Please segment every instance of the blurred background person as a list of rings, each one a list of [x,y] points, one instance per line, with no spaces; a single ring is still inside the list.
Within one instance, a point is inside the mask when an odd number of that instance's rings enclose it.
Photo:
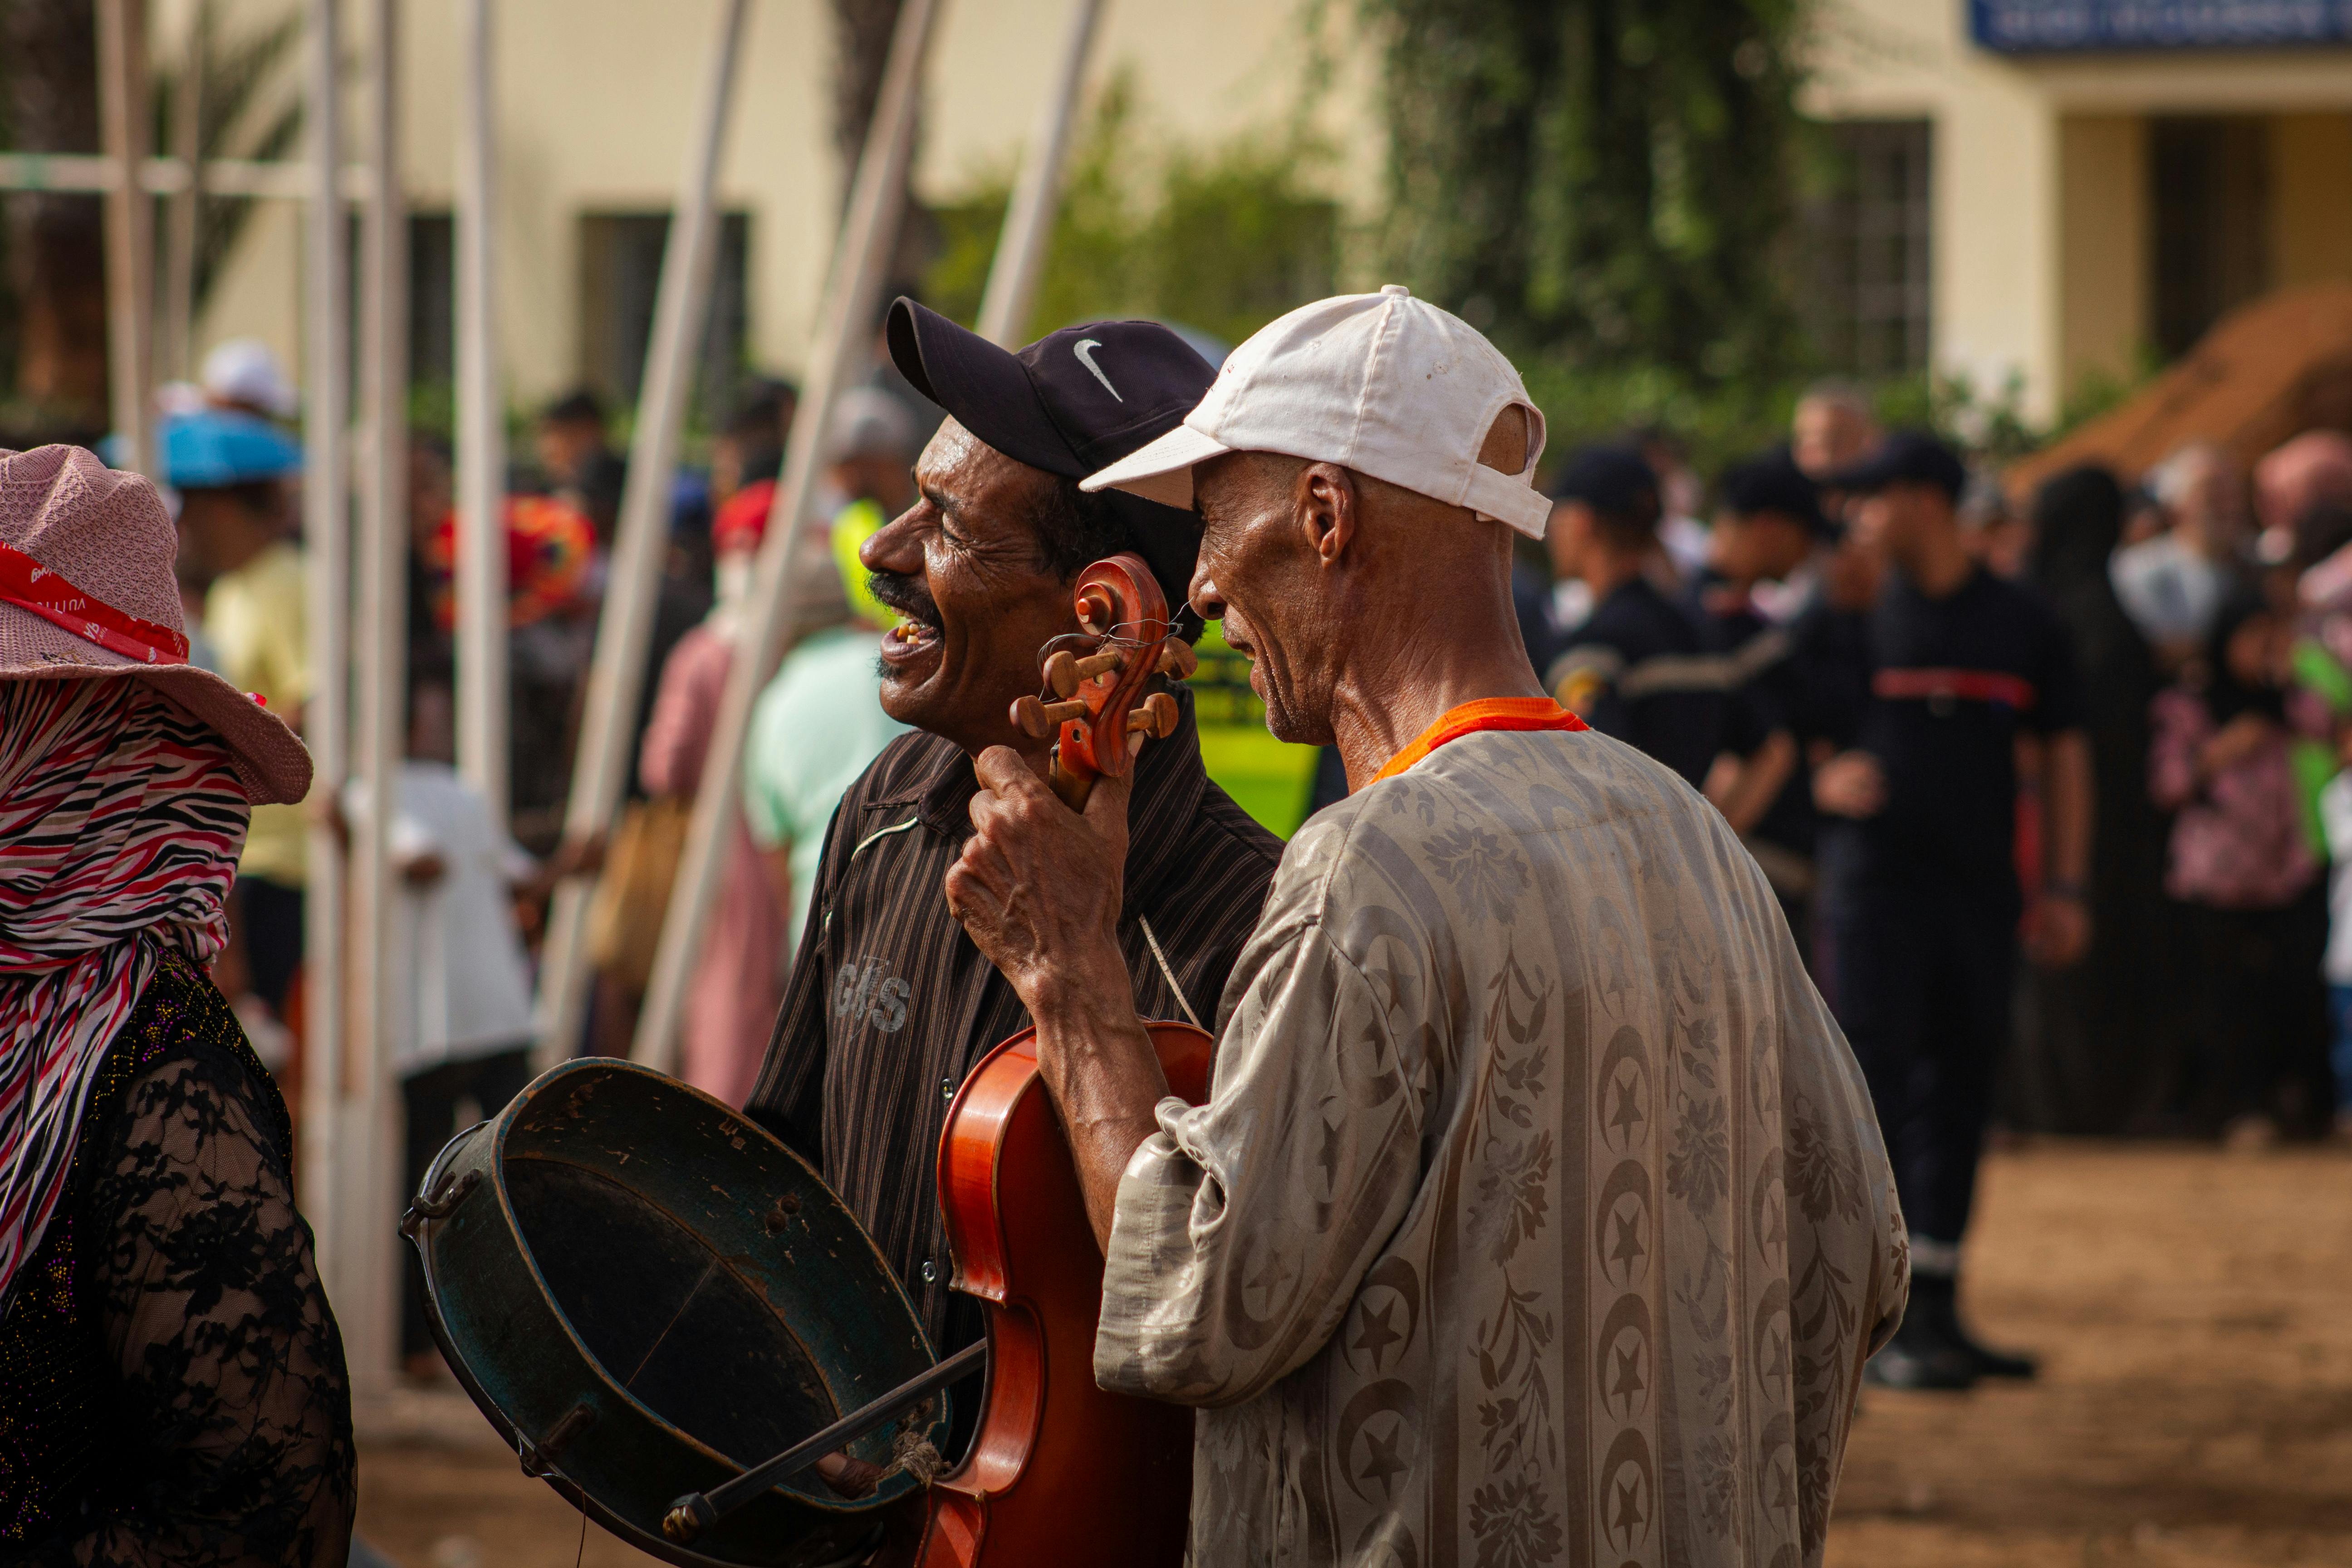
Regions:
[[[486,802],[455,770],[455,694],[447,664],[427,663],[410,668],[406,757],[396,772],[385,848],[399,882],[383,941],[390,1006],[391,1068],[404,1100],[405,1177],[400,1202],[418,1191],[432,1159],[464,1127],[498,1113],[528,1083],[533,1024],[530,972],[515,925],[510,891],[533,882],[540,868],[494,825]],[[427,1320],[422,1264],[414,1249],[404,1247],[400,1348],[406,1374],[422,1381],[445,1375]],[[345,787],[344,815],[356,821],[370,809],[366,780],[354,778]]]
[[[220,675],[299,730],[311,685],[308,584],[303,555],[295,543],[291,483],[302,468],[300,446],[266,420],[246,412],[206,409],[167,422],[161,441],[164,479],[179,496],[178,528],[184,580],[203,586],[203,636]],[[289,1000],[303,959],[306,821],[299,805],[262,805],[253,810],[230,902],[230,938],[218,975],[266,1064],[279,1071],[289,1062]]]
[[[1958,1314],[1958,1278],[1997,1068],[2008,1054],[2021,894],[2014,856],[2020,749],[2039,750],[2049,806],[2039,961],[2061,965],[2078,959],[2089,935],[2083,901],[2089,851],[2091,784],[2077,683],[2063,626],[2031,592],[1991,574],[1968,554],[1956,510],[1968,476],[1958,456],[1933,436],[1905,431],[1827,483],[1855,498],[1853,526],[1885,560],[1888,575],[1868,616],[1860,684],[1866,695],[1839,752],[1817,769],[1823,989],[1864,1068],[1890,1151],[1911,1238],[1912,1300],[1901,1331],[1868,1366],[1874,1382],[1907,1388],[1964,1389],[1984,1376],[2031,1378],[2037,1363],[1978,1342]]]
[[[1791,416],[1790,451],[1796,465],[1817,482],[1861,460],[1877,447],[1884,437],[1868,396],[1860,386],[1842,380],[1827,379],[1811,384],[1798,399]]]
[[[611,549],[625,479],[626,462],[610,447],[607,413],[602,399],[592,388],[580,387],[554,400],[543,408],[536,422],[532,447],[541,469],[551,490],[588,516],[595,527],[600,550]]]
[[[2256,593],[2241,590],[2218,616],[2207,654],[2154,700],[2148,776],[2150,793],[2160,808],[2175,813],[2168,847],[2164,889],[2181,907],[2193,973],[2189,987],[2189,1080],[2179,1101],[2195,1127],[2239,1147],[2263,1147],[2279,1137],[2278,1094],[2283,1080],[2326,1034],[2323,973],[2327,917],[2318,865],[2305,837],[2289,753],[2285,686],[2289,674],[2289,627]]]
[[[300,411],[299,396],[274,353],[266,343],[252,338],[236,338],[219,343],[205,355],[197,381],[204,403],[215,409],[243,413],[278,423],[292,422]]]
[[[1816,488],[1784,449],[1774,449],[1734,465],[1722,475],[1706,563],[1693,583],[1685,606],[1701,625],[1712,647],[1732,664],[1732,705],[1744,713],[1731,742],[1744,754],[1720,758],[1707,783],[1707,794],[1751,850],[1782,905],[1801,952],[1809,954],[1814,821],[1807,744],[1822,729],[1799,650],[1800,629],[1780,624],[1759,601],[1759,588],[1806,574],[1828,531]]]
[[[2242,580],[2247,511],[2243,479],[2235,462],[2219,446],[2200,442],[2182,447],[2152,470],[2143,482],[2164,513],[2165,532],[2117,552],[2110,567],[2118,601],[2157,653],[2159,668],[2169,674],[2205,652],[2217,615]]]
[[[2298,554],[2297,522],[2319,507],[2352,505],[2352,437],[2333,429],[2305,432],[2274,448],[2257,462],[2253,471],[2254,507],[2263,532],[2257,556],[2265,563],[2283,563]]]
[[[845,616],[800,638],[756,702],[744,755],[744,813],[785,920],[782,962],[786,978],[801,941],[826,828],[844,792],[905,728],[881,710],[877,636],[899,619],[874,597],[856,553],[865,542],[913,502],[918,424],[902,401],[876,387],[850,388],[836,403],[828,430],[825,489],[839,500],[830,523],[830,563],[803,563],[838,586]]]
[[[2159,685],[2151,649],[2116,597],[2108,568],[2120,540],[2126,498],[2113,473],[2088,465],[2053,476],[2034,495],[2025,577],[2067,627],[2080,677],[2084,729],[2091,750],[2096,826],[2085,893],[2090,918],[2089,945],[2079,965],[2033,970],[2021,1028],[2012,1120],[2023,1127],[2077,1133],[2114,1133],[2146,1125],[2179,1039],[2179,1009],[2185,999],[2171,957],[2175,942],[2161,889],[2166,823],[2146,790],[2151,701]]]
[[[1703,785],[1725,742],[1729,716],[1728,685],[1721,665],[1705,661],[1706,637],[1692,617],[1660,588],[1648,569],[1660,553],[1656,532],[1663,510],[1655,478],[1639,453],[1629,447],[1595,445],[1572,453],[1554,484],[1549,537],[1556,566],[1586,584],[1594,606],[1583,624],[1560,635],[1564,648],[1544,678],[1557,700],[1595,728],[1656,758],[1696,787]]]

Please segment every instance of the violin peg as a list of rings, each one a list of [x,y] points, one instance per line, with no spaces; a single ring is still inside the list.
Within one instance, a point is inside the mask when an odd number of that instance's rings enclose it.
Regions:
[[[1053,739],[1065,721],[1083,719],[1087,712],[1085,701],[1077,700],[1046,703],[1033,696],[1024,696],[1012,704],[1011,716],[1014,727],[1034,740]]]
[[[1081,678],[1076,668],[1077,661],[1068,650],[1057,650],[1048,656],[1045,663],[1043,672],[1048,687],[1059,697],[1066,699],[1075,696]]]
[[[1179,679],[1189,679],[1198,668],[1198,656],[1190,645],[1171,637],[1163,644],[1157,667],[1159,673]]]
[[[1129,713],[1129,732],[1142,732],[1156,738],[1165,738],[1173,733],[1179,721],[1179,710],[1174,698],[1166,692],[1154,693],[1142,706]]]
[[[1125,655],[1118,650],[1106,650],[1075,661],[1073,668],[1079,679],[1091,679],[1099,675],[1123,670],[1126,661]]]

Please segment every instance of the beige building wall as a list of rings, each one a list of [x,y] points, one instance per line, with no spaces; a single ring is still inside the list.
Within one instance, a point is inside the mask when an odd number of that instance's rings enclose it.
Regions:
[[[2273,252],[2277,283],[2352,275],[2352,49],[2181,51],[2022,58],[1991,55],[1969,40],[1963,0],[1835,0],[1821,13],[1804,107],[1820,119],[1925,117],[1934,124],[1933,359],[1939,370],[1967,374],[1980,391],[1997,391],[2012,373],[2022,377],[2025,413],[2049,420],[2086,374],[2129,372],[2148,335],[2152,277],[2145,121],[2160,114],[2263,114],[2273,120]]]
[[[496,44],[499,170],[499,351],[511,401],[527,406],[570,385],[582,372],[580,219],[591,212],[665,211],[674,205],[719,10],[717,0],[499,0]],[[1089,67],[1089,96],[1121,68],[1132,74],[1145,144],[1205,146],[1301,122],[1342,153],[1325,174],[1334,196],[1359,211],[1377,198],[1383,151],[1371,127],[1370,66],[1347,37],[1327,42],[1310,33],[1313,0],[1191,0],[1183,6],[1108,0]],[[750,214],[751,355],[760,365],[796,374],[803,365],[845,182],[831,141],[832,23],[824,0],[752,0],[719,187],[723,205]],[[916,184],[926,199],[945,199],[1017,163],[1027,140],[1068,17],[1068,0],[948,0],[929,59]],[[407,187],[416,210],[447,210],[453,201],[459,59],[454,3],[404,5],[403,150]],[[291,207],[257,216],[199,325],[201,345],[247,334],[268,341],[299,374],[299,233]],[[285,0],[224,0],[227,26],[242,32],[286,13]],[[362,6],[349,5],[355,45],[363,37]],[[1308,91],[1324,58],[1326,85]],[[365,122],[352,102],[352,134]]]

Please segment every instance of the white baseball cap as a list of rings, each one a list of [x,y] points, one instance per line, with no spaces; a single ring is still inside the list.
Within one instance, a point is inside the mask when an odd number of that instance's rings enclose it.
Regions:
[[[289,419],[299,411],[299,398],[272,350],[258,339],[240,338],[221,342],[207,354],[199,376],[204,392],[218,402],[247,406],[276,418]]]
[[[1339,465],[1541,537],[1551,506],[1531,484],[1546,426],[1515,368],[1483,335],[1455,316],[1391,283],[1377,293],[1333,297],[1295,310],[1259,331],[1232,353],[1202,399],[1175,429],[1081,481],[1085,491],[1118,488],[1173,507],[1192,506],[1192,466],[1234,450],[1258,450]],[[1514,406],[1526,410],[1529,440],[1523,469],[1509,475],[1481,464],[1477,456],[1496,418]]]

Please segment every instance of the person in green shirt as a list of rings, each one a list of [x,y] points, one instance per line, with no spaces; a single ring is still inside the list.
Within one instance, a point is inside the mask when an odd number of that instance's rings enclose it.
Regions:
[[[744,754],[744,816],[787,918],[787,952],[799,950],[827,825],[843,795],[886,746],[908,729],[882,711],[875,639],[899,618],[873,596],[857,554],[859,547],[914,499],[910,465],[915,433],[912,420],[887,393],[863,387],[845,394],[833,411],[827,486],[848,500],[836,514],[831,532],[832,555],[848,609],[847,620],[803,637],[785,658],[755,704]]]

